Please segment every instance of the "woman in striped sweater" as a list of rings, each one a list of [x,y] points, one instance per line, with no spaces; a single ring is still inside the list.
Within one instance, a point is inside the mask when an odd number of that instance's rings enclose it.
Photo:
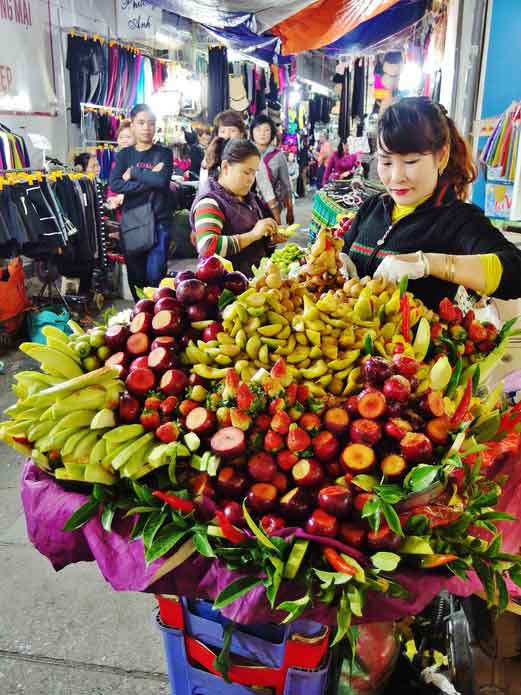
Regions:
[[[265,204],[251,191],[260,162],[260,155],[255,145],[246,140],[225,140],[217,137],[209,146],[206,156],[210,176],[207,183],[198,194],[193,204],[190,217],[193,234],[192,239],[197,249],[198,255],[203,258],[216,254],[230,259],[236,269],[251,277],[251,265],[257,265],[262,257],[270,254],[270,247],[282,240],[277,234],[277,225]]]

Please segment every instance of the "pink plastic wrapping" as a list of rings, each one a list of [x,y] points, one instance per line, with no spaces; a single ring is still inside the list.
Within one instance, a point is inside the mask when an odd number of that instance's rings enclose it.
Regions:
[[[95,561],[107,582],[117,591],[147,591],[214,599],[222,589],[240,575],[225,568],[224,563],[194,555],[152,586],[150,582],[165,560],[159,560],[147,567],[141,540],[129,542],[129,536],[133,523],[132,518],[116,522],[111,533],[105,532],[98,518],[93,518],[76,532],[63,532],[63,526],[72,513],[87,501],[84,495],[64,491],[56,482],[28,460],[24,466],[21,479],[21,492],[29,538],[39,552],[46,556],[57,570],[69,564],[82,561]],[[446,573],[405,569],[395,573],[394,578],[410,592],[410,598],[406,601],[375,594],[368,596],[364,613],[363,622],[390,621],[418,613],[444,588],[457,595],[466,596],[481,590],[481,584],[475,576],[464,582]],[[223,614],[230,619],[243,624],[280,621],[286,614],[270,610],[262,585],[257,587],[222,610]],[[510,481],[501,498],[498,509],[521,517],[521,456],[505,463],[501,472],[509,475]],[[521,537],[521,521],[503,524],[505,549],[510,552],[518,549]],[[335,610],[322,604],[306,612],[305,617],[326,624],[334,624],[337,620]],[[281,587],[279,597],[280,602],[301,596],[297,582],[285,582]],[[521,595],[521,590],[509,583],[512,595]]]

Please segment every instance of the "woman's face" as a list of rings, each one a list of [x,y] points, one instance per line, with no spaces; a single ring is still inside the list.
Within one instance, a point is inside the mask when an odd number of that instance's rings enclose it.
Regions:
[[[198,136],[198,141],[200,145],[205,149],[208,145],[210,141],[211,137],[209,133],[204,132],[199,135]]]
[[[135,139],[132,131],[130,126],[121,130],[117,138],[118,149],[120,149],[131,146],[135,145]]]
[[[220,125],[218,129],[218,137],[226,139],[243,139],[244,135],[238,127],[234,126],[230,126]]]
[[[252,132],[255,144],[266,147],[271,142],[272,138],[272,131],[270,125],[267,123],[262,123],[254,128]]]
[[[424,154],[415,153],[405,154],[394,154],[378,148],[378,173],[382,182],[395,203],[401,205],[414,205],[431,195],[436,188],[438,181],[438,171],[441,163],[445,158],[446,148],[437,154],[430,153]]]
[[[91,174],[92,174],[96,177],[100,176],[100,171],[101,171],[99,163],[96,157],[97,156],[91,156],[89,159],[86,170],[86,173]]]
[[[238,163],[231,163],[225,159],[222,163],[219,179],[220,184],[232,193],[238,196],[245,196],[249,193],[254,182],[255,178],[260,162],[259,157],[253,155]]]

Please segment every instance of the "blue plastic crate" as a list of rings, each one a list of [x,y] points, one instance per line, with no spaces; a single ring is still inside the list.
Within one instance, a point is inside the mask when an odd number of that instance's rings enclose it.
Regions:
[[[162,624],[158,616],[157,623],[162,634],[172,695],[258,695],[258,690],[235,683],[227,683],[220,677],[191,665],[188,660],[185,645],[185,635],[181,630],[170,628]],[[322,668],[315,670],[309,670],[297,668],[289,668],[287,672],[282,695],[324,695],[327,689],[330,663],[330,651],[325,662]]]

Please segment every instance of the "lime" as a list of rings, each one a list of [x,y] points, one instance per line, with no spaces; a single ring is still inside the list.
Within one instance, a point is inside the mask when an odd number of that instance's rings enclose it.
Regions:
[[[83,360],[83,366],[88,372],[93,371],[97,369],[101,366],[101,364],[99,360],[96,356],[92,355],[87,357]]]
[[[104,331],[100,330],[97,330],[89,334],[89,342],[92,347],[97,348],[102,347],[105,343],[105,338]]]
[[[430,378],[432,389],[439,391],[444,391],[450,381],[452,374],[452,368],[447,356],[443,355],[433,366],[430,373]]]
[[[105,345],[102,345],[104,346],[99,347],[96,352],[98,358],[103,362],[111,355],[111,351],[109,347]]]
[[[88,357],[91,351],[91,347],[88,340],[82,339],[83,340],[78,340],[74,346],[74,350],[79,357],[84,358]]]

